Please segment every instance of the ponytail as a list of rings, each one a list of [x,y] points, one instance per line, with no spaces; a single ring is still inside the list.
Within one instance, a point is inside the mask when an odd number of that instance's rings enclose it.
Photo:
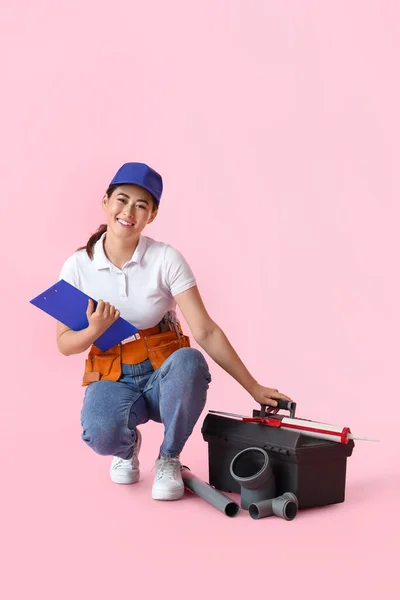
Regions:
[[[90,237],[86,245],[81,247],[77,249],[77,251],[82,250],[86,250],[87,253],[90,259],[93,259],[93,249],[95,244],[100,238],[107,230],[107,224],[101,224],[98,228],[96,232]],[[114,184],[109,186],[106,192],[107,197],[110,198],[111,195],[118,186],[118,185]]]
[[[107,225],[105,224],[101,224],[98,228],[96,232],[90,237],[86,245],[81,247],[77,249],[77,251],[82,250],[86,250],[87,253],[90,259],[93,259],[93,249],[95,244],[107,230]]]

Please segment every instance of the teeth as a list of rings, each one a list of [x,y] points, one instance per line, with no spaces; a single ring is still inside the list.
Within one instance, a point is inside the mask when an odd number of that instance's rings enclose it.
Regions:
[[[132,224],[121,219],[118,219],[119,222],[125,225],[130,225],[128,226],[132,225]]]

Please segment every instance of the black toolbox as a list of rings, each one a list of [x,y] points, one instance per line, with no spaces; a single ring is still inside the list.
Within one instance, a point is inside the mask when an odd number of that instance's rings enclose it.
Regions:
[[[221,491],[240,493],[240,487],[230,474],[230,463],[237,453],[248,447],[261,447],[269,454],[276,482],[276,496],[292,491],[297,497],[301,509],[343,502],[345,498],[345,491],[347,459],[352,453],[354,446],[353,439],[345,444],[313,438],[294,431],[289,431],[256,423],[247,423],[237,419],[210,413],[205,417],[202,427],[203,439],[208,443],[209,477],[210,485]],[[259,411],[253,411],[253,416],[260,416]]]

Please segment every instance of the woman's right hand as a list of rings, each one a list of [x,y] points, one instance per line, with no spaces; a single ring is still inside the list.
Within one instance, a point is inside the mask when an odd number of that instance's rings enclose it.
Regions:
[[[102,334],[119,318],[120,312],[112,305],[110,303],[99,300],[95,311],[93,299],[89,299],[86,313],[89,323],[88,327],[97,334]]]

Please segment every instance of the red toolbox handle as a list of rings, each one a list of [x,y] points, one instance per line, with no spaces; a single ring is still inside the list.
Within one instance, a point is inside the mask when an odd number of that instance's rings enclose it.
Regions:
[[[261,406],[260,415],[262,418],[271,414],[276,414],[280,409],[288,410],[291,418],[295,418],[296,407],[296,403],[292,401],[288,401],[279,399],[277,400],[278,406],[274,407],[263,405]]]

